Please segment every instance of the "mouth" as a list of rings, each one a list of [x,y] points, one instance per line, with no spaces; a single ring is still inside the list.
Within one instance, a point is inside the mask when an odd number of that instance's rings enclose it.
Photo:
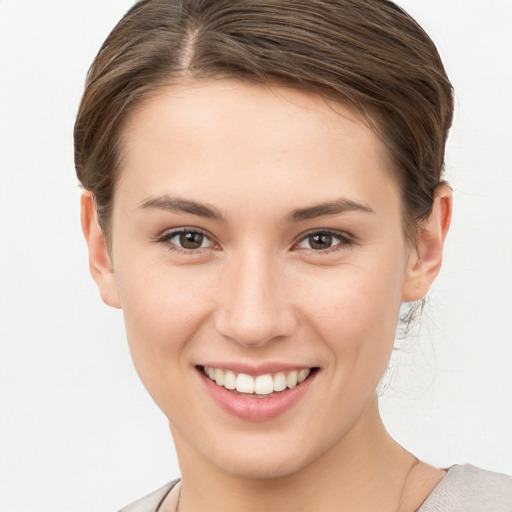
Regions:
[[[244,373],[240,373],[227,369],[202,366],[198,366],[198,369],[203,372],[205,376],[219,386],[236,394],[244,396],[248,398],[269,398],[275,396],[279,393],[296,387],[303,383],[309,376],[318,371],[318,367],[308,368],[304,368],[288,371],[282,371],[274,373],[267,373],[255,376]]]
[[[260,421],[272,419],[293,406],[306,392],[319,370],[319,367],[302,368],[252,375],[230,369],[202,366],[195,367],[202,377],[211,395],[223,409],[245,420]]]

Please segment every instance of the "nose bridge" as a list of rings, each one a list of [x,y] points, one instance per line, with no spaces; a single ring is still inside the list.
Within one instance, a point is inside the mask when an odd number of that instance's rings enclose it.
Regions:
[[[225,281],[222,286],[225,291],[221,300],[217,318],[217,328],[219,332],[243,345],[252,346],[258,346],[263,345],[275,338],[289,335],[293,328],[293,316],[286,298],[284,278],[283,273],[273,255],[261,249],[251,250],[247,248],[234,255],[227,267],[224,277]]]

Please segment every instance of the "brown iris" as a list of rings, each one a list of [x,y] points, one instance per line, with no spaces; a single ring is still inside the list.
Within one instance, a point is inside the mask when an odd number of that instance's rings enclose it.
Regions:
[[[204,235],[200,233],[187,231],[188,232],[182,232],[179,237],[179,241],[182,248],[193,250],[201,247],[204,240]]]
[[[311,248],[318,250],[327,249],[331,247],[333,242],[333,236],[328,233],[320,233],[309,236],[309,243]]]

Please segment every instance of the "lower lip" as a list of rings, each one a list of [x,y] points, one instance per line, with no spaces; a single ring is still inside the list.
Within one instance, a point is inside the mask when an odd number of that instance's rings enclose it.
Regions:
[[[205,386],[212,397],[221,408],[232,415],[244,420],[256,422],[268,421],[281,415],[291,408],[303,397],[310,387],[318,372],[311,373],[305,381],[293,388],[285,390],[267,398],[259,398],[241,395],[228,390],[223,387],[218,385],[206,376],[201,370],[199,373]]]

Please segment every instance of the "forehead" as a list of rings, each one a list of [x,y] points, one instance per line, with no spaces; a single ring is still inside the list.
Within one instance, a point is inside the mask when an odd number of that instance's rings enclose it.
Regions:
[[[149,196],[164,193],[176,194],[203,200],[207,196],[211,202],[225,201],[227,193],[231,192],[230,201],[235,204],[237,197],[241,205],[264,201],[267,205],[278,203],[291,208],[298,207],[293,202],[325,200],[331,195],[350,195],[352,200],[383,200],[385,191],[393,202],[398,200],[397,186],[391,172],[387,150],[379,139],[354,110],[338,103],[329,102],[317,95],[290,88],[243,84],[235,81],[218,80],[164,88],[141,105],[130,117],[123,132],[121,170],[117,188],[123,188],[123,195]]]

